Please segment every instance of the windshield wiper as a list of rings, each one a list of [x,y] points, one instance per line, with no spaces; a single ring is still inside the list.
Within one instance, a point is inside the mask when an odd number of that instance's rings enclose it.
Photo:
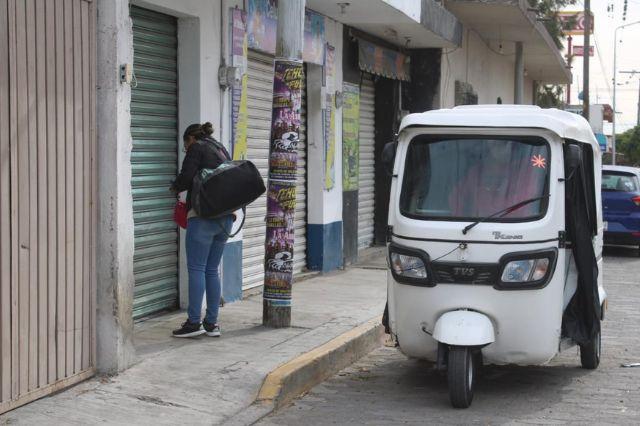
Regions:
[[[528,199],[517,203],[504,209],[497,212],[491,215],[480,219],[466,226],[462,231],[465,236],[468,232],[470,230],[477,225],[489,219],[496,217],[502,217],[531,203],[545,199],[550,197],[550,193],[542,196]]]

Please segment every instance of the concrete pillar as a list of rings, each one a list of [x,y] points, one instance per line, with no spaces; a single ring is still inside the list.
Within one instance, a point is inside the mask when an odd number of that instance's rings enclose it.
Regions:
[[[307,65],[307,189],[308,193],[307,200],[308,221],[307,232],[307,265],[310,270],[326,272],[339,268],[343,265],[342,180],[342,108],[335,108],[335,150],[334,154],[335,174],[335,186],[329,190],[324,189],[325,174],[323,126],[322,115],[325,102],[322,97],[326,94],[322,86],[322,66]],[[325,31],[328,43],[335,47],[334,90],[342,92],[343,60],[342,25],[327,18]]]
[[[133,62],[133,42],[128,0],[98,0],[97,27],[97,107],[98,181],[97,278],[97,370],[112,373],[126,369],[134,360],[132,307],[134,282],[133,267],[134,241],[134,228],[132,211],[131,176],[130,156],[132,147],[130,132],[130,86],[119,83],[119,65]]]
[[[514,104],[523,104],[524,100],[524,69],[523,46],[523,42],[515,42],[515,67],[514,98]]]

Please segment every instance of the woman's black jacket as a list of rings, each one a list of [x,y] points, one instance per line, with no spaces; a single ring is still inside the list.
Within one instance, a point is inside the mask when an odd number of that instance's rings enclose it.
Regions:
[[[204,168],[211,169],[217,168],[223,162],[232,158],[223,145],[213,139],[206,139],[200,140],[190,146],[183,161],[182,168],[180,173],[172,185],[172,189],[177,192],[188,191],[187,200],[187,208],[191,210],[191,191],[194,178],[197,172]]]

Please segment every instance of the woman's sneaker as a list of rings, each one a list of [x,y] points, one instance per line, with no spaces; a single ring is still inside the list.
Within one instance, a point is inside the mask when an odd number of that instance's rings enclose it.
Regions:
[[[205,321],[204,320],[202,324],[206,334],[211,337],[220,337],[221,334],[219,325],[216,323],[217,324],[212,324]]]
[[[202,328],[200,323],[192,323],[187,320],[182,324],[181,328],[173,331],[173,337],[179,337],[183,338],[190,337],[195,337],[203,334],[206,332]]]

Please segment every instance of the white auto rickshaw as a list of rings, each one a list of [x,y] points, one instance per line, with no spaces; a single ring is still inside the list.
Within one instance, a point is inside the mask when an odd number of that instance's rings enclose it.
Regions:
[[[388,225],[389,237],[388,308],[384,323],[400,350],[409,357],[435,361],[437,369],[447,370],[450,399],[453,407],[466,408],[471,404],[477,367],[482,364],[542,365],[562,351],[579,344],[582,368],[596,369],[600,358],[600,322],[604,317],[606,294],[603,287],[602,268],[603,225],[600,200],[601,157],[598,143],[587,121],[580,116],[555,109],[510,105],[466,106],[407,115],[402,121],[396,141],[386,145],[382,158],[392,177]]]

